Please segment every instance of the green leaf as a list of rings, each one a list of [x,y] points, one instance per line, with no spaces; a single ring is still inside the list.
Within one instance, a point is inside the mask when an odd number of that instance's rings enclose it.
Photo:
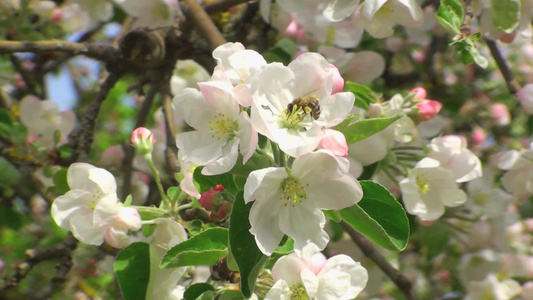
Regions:
[[[150,263],[149,244],[140,242],[136,242],[123,249],[118,255],[114,264],[114,269],[120,288],[125,300],[131,300],[144,299],[146,294],[148,284],[150,275]]]
[[[0,206],[0,229],[3,229],[4,226],[11,229],[16,231],[20,229],[24,224],[22,215],[17,211],[10,207],[2,206]]]
[[[338,211],[334,210],[324,210],[323,212],[326,217],[332,220],[336,223],[339,223],[342,219],[342,217]]]
[[[477,48],[476,48],[473,40],[477,36],[471,36],[473,37],[466,38],[460,41],[453,43],[454,46],[463,64],[470,64],[474,62],[482,68],[486,68],[488,65],[488,60],[480,54]]]
[[[255,242],[255,237],[248,231],[251,227],[249,220],[249,213],[253,203],[244,204],[243,191],[240,191],[236,196],[231,214],[229,232],[229,246],[231,253],[235,259],[240,271],[241,279],[241,290],[244,296],[248,299],[252,295],[258,275],[268,258],[260,251]]]
[[[503,31],[507,33],[511,33],[514,29],[518,27],[520,19],[521,7],[521,0],[499,0],[491,2],[492,17],[492,22],[496,29]]]
[[[187,288],[188,289],[184,292],[183,296],[185,300],[194,300],[198,298],[200,296],[207,291],[215,291],[214,287],[210,284],[206,283],[196,283]]]
[[[344,220],[354,228],[376,244],[390,251],[402,251],[406,247],[409,237],[409,225],[406,213],[401,204],[392,196],[388,190],[379,184],[371,181],[360,181],[363,191],[363,199],[357,204],[339,211]]]
[[[227,253],[228,237],[228,229],[217,227],[215,228],[210,228],[183,242],[178,244],[167,251],[162,260],[160,266],[163,268],[169,268],[185,266],[212,265],[214,264]]]
[[[12,114],[7,110],[3,108],[0,108],[0,124],[3,124],[7,126],[7,127],[11,127],[13,125],[14,121]]]
[[[227,290],[223,292],[218,299],[219,300],[244,300],[246,299],[240,291],[232,290]]]
[[[158,218],[163,217],[169,216],[169,212],[165,210],[156,207],[136,206],[131,206],[138,210],[142,220],[150,220]]]
[[[343,134],[345,135],[348,146],[349,145],[364,139],[373,135],[383,130],[403,116],[402,114],[397,114],[391,117],[385,118],[378,118],[361,120],[351,124],[343,130]]]
[[[235,166],[233,168],[229,173],[242,177],[247,178],[250,173],[255,170],[266,168],[271,166],[270,161],[267,156],[255,152],[247,162],[243,166],[242,161],[242,157],[240,154]]]
[[[276,248],[275,251],[276,254],[285,255],[292,253],[294,250],[294,240],[291,238],[287,236],[285,236],[285,242],[281,245]]]
[[[11,128],[11,139],[14,143],[18,143],[23,144],[28,136],[28,130],[23,124],[19,123],[14,123],[12,127]]]
[[[1,157],[0,158],[0,186],[10,186],[15,183],[18,182],[21,176],[20,172],[9,162],[5,159]]]
[[[291,62],[293,57],[298,50],[294,42],[289,39],[283,39],[279,41],[275,45],[262,54],[268,63],[275,62],[281,62],[286,65],[287,65]]]
[[[209,176],[201,174],[203,167],[197,167],[193,174],[193,178],[195,182],[199,184],[199,192],[202,193],[208,190],[213,189],[216,185],[220,185],[224,186],[225,190],[233,196],[237,191],[232,175],[228,173],[223,174],[219,175]]]
[[[436,14],[437,19],[443,28],[452,34],[456,34],[460,33],[460,28],[463,20],[463,16],[464,12],[462,3],[458,0],[441,0],[439,8]]]
[[[348,81],[345,85],[345,89],[350,92],[352,92],[355,96],[355,101],[354,106],[367,110],[371,104],[376,102],[381,96],[375,92],[369,87],[363,84]]]

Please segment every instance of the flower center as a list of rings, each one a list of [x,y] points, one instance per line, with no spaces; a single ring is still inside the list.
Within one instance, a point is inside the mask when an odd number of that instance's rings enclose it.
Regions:
[[[280,121],[281,122],[280,127],[299,130],[297,129],[307,128],[311,126],[313,122],[313,119],[318,119],[321,110],[320,108],[319,101],[316,96],[312,95],[306,95],[293,100],[294,101],[288,104],[286,109],[283,112]]]
[[[299,284],[293,284],[290,288],[291,292],[290,295],[290,299],[293,300],[309,300],[309,297],[306,290],[305,291],[305,287],[301,283]]]
[[[473,198],[474,203],[478,205],[483,205],[487,203],[489,198],[488,194],[484,193],[477,193]]]
[[[307,199],[306,191],[305,186],[300,183],[299,180],[293,177],[287,177],[282,184],[283,190],[281,197],[281,199],[285,201],[285,205],[286,207],[290,202],[293,207],[297,204],[301,203]]]
[[[212,132],[212,137],[218,140],[222,139],[227,141],[231,139],[235,136],[234,132],[238,130],[239,128],[238,122],[231,119],[227,117],[223,114],[219,113],[214,119],[209,121],[209,127]]]
[[[416,179],[416,184],[420,193],[425,194],[427,194],[430,190],[429,184],[427,182],[425,178],[421,176],[417,176]]]

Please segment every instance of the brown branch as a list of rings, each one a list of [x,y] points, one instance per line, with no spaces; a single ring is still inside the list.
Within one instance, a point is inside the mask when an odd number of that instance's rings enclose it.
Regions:
[[[133,168],[132,167],[133,162],[135,154],[135,149],[130,143],[126,144],[124,149],[125,153],[122,167],[124,176],[123,181],[123,189],[122,193],[123,198],[127,197],[131,192],[131,181]],[[147,116],[156,94],[158,90],[156,85],[152,84],[149,89],[147,94],[140,108],[135,125],[135,128],[141,127],[145,124]]]
[[[110,73],[103,83],[102,83],[97,97],[93,103],[88,108],[80,124],[80,129],[77,135],[77,143],[73,153],[76,161],[85,161],[93,141],[93,135],[96,119],[99,113],[101,105],[106,98],[109,92],[122,76],[122,74],[116,73]]]
[[[236,6],[240,4],[249,2],[249,0],[219,0],[219,1],[206,4],[203,7],[206,13],[209,14],[214,14],[219,12],[223,12],[228,10],[232,7]]]
[[[209,16],[200,5],[196,0],[182,0],[182,3],[186,6],[184,10],[186,17],[192,20],[195,25],[198,29],[200,33],[207,41],[211,49],[212,50],[221,45],[225,43],[226,41],[218,29]]]
[[[117,50],[111,46],[105,45],[95,45],[83,43],[75,43],[58,40],[48,40],[46,41],[0,41],[0,54],[22,53],[27,52],[37,53],[44,52],[53,51],[69,53],[75,55],[83,55],[103,61],[108,62],[112,62],[116,60],[117,56]]]
[[[176,133],[174,126],[174,119],[172,105],[172,98],[169,85],[169,80],[165,80],[162,89],[161,87],[161,92],[163,99],[163,112],[165,120],[166,143],[165,156],[169,170],[174,173],[179,172],[180,168],[177,159]],[[173,178],[175,176],[170,176]]]
[[[31,269],[38,264],[45,261],[58,258],[62,258],[61,263],[58,267],[56,276],[67,273],[71,268],[66,269],[66,266],[64,257],[70,257],[70,253],[76,248],[78,241],[69,233],[66,239],[62,242],[52,247],[46,248],[27,249],[25,253],[26,260],[15,267],[15,275],[10,278],[6,278],[2,287],[0,287],[0,291],[7,290],[17,286],[20,281],[25,278]],[[62,278],[54,279],[57,283]]]
[[[508,89],[512,94],[516,94],[522,88],[516,79],[515,80],[506,61],[499,50],[495,41],[485,38],[485,40],[493,58],[498,66],[506,82]]]
[[[24,81],[29,91],[34,95],[42,99],[43,97],[42,93],[38,92],[38,85],[33,74],[24,68],[18,58],[14,55],[9,55],[10,60],[12,64],[15,69],[20,75]]]
[[[395,268],[379,253],[371,242],[344,221],[341,221],[341,225],[353,240],[360,248],[366,257],[370,258],[393,282],[408,300],[417,300],[418,298],[414,291],[411,283],[400,271]]]

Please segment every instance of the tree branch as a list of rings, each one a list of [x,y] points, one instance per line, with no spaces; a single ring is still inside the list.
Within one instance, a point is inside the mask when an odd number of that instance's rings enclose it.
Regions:
[[[106,99],[109,92],[116,83],[121,78],[122,74],[116,73],[110,73],[100,87],[100,90],[97,97],[94,102],[90,105],[85,114],[84,117],[80,123],[80,129],[77,136],[77,142],[74,150],[75,160],[78,161],[85,161],[93,141],[93,134],[95,126],[95,122],[103,102]]]
[[[58,40],[49,40],[45,41],[0,41],[0,54],[5,54],[25,52],[37,53],[51,51],[63,52],[76,55],[80,54],[106,62],[114,62],[117,58],[117,50],[111,46],[107,45],[95,45],[83,43],[74,43]]]
[[[183,10],[187,18],[191,19],[195,25],[198,29],[200,33],[207,41],[212,51],[213,50],[226,42],[226,41],[207,13],[204,10],[196,0],[183,0],[182,2],[186,5],[186,9]]]
[[[406,299],[411,300],[417,300],[418,298],[414,292],[411,283],[400,271],[395,268],[377,251],[372,243],[348,224],[344,221],[341,221],[341,225],[366,256],[376,263],[381,270],[391,279],[401,292],[405,295]]]
[[[489,49],[505,80],[510,93],[515,94],[522,88],[518,82],[513,76],[509,68],[505,59],[501,54],[499,50],[495,41],[485,38],[485,40]]]
[[[31,269],[36,265],[44,261],[58,258],[69,257],[71,252],[76,248],[78,242],[70,232],[66,239],[62,242],[52,247],[46,248],[29,249],[25,251],[26,260],[15,267],[15,274],[13,277],[5,279],[4,284],[0,289],[0,291],[7,290],[17,286],[20,281],[25,278]],[[63,280],[65,275],[71,268],[66,269],[65,259],[61,259],[61,265],[57,268],[58,274],[55,276],[63,274]],[[56,282],[61,279],[54,279]]]

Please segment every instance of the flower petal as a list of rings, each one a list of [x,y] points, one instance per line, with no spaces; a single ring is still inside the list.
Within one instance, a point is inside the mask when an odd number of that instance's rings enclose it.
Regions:
[[[319,250],[323,250],[329,241],[329,235],[324,231],[325,221],[325,216],[321,210],[310,206],[305,201],[302,203],[294,205],[296,206],[289,205],[274,213],[279,214],[279,227],[282,232],[286,234],[294,240],[294,250],[300,257],[304,248],[304,247],[311,243],[315,244]]]
[[[254,235],[257,245],[261,252],[268,256],[272,254],[282,239],[284,235],[279,226],[279,212],[283,207],[281,199],[281,192],[279,191],[272,194],[272,198],[278,201],[255,201],[252,206],[249,216],[249,220],[251,225],[250,232]]]
[[[93,195],[89,192],[83,190],[76,189],[68,191],[65,195],[60,196],[54,200],[51,206],[51,214],[55,222],[63,229],[70,230],[70,222],[71,218],[75,217],[79,214],[92,214],[92,209],[88,206],[94,199]]]

